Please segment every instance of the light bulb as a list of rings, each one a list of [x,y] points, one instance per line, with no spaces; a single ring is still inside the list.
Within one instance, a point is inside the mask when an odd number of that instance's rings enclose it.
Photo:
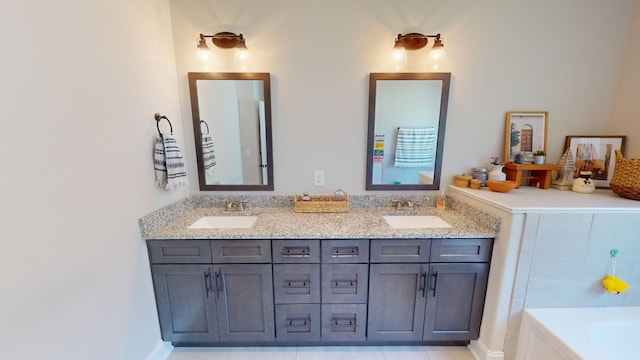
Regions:
[[[249,64],[250,54],[247,48],[245,47],[243,48],[238,48],[235,53],[234,57],[234,61],[242,71],[247,70],[248,64]]]
[[[446,54],[443,47],[441,45],[440,47],[436,47],[432,48],[428,55],[429,63],[430,67],[434,70],[439,70],[442,65],[446,60]]]
[[[407,61],[406,52],[403,46],[397,46],[393,48],[393,49],[390,56],[391,58],[391,65],[393,69],[393,70],[398,71],[403,70],[406,65]]]
[[[196,52],[196,55],[201,61],[206,63],[207,62],[211,59],[211,51],[207,48],[198,48]]]

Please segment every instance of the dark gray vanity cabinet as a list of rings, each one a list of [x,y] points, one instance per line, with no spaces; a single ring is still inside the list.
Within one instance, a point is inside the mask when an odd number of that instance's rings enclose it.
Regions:
[[[289,239],[285,240],[240,239],[236,240],[147,240],[158,311],[163,339],[179,346],[194,344],[224,345],[243,344],[278,344],[282,345],[311,344],[405,344],[467,342],[478,337],[486,290],[493,239]]]
[[[371,241],[371,254],[368,325],[368,338],[372,341],[417,341],[422,340],[425,317],[426,291],[426,279],[428,275],[429,267],[430,240],[426,239],[421,240],[385,239]]]
[[[199,342],[258,342],[275,340],[274,321],[273,285],[271,262],[271,240],[251,240],[243,241],[221,240],[149,240],[148,244],[159,316],[164,340],[180,343]]]
[[[211,249],[209,241],[186,241],[148,241],[148,247],[159,318],[162,335],[165,341],[185,342],[218,341],[218,333],[217,315],[213,288],[211,257]]]
[[[321,340],[321,316],[320,245],[320,240],[272,240],[273,255],[274,289],[276,325],[276,342],[315,342]]]
[[[342,239],[340,240],[322,240],[322,329],[321,333],[323,341],[338,342],[364,342],[366,338],[366,323],[369,270],[369,239]]]
[[[368,340],[375,341],[464,341],[477,339],[483,310],[492,244],[492,239],[440,239],[384,240],[372,240],[371,253],[368,328]]]
[[[428,341],[448,340],[452,341],[478,339],[488,279],[490,257],[493,243],[493,239],[433,239],[431,248],[429,272],[429,283],[423,340]]]

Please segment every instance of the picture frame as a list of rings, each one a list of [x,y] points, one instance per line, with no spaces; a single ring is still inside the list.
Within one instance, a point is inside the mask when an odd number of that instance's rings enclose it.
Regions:
[[[570,152],[575,162],[575,170],[573,176],[574,179],[579,177],[579,172],[583,170],[592,171],[591,178],[597,188],[610,188],[610,182],[613,176],[615,169],[615,149],[620,150],[624,156],[624,147],[626,140],[626,136],[610,135],[605,136],[593,135],[570,135],[566,136],[564,150],[570,149]]]
[[[506,162],[514,162],[515,158],[517,154],[522,154],[522,163],[533,163],[533,154],[538,151],[542,150],[546,153],[548,118],[548,111],[511,111],[506,113],[504,158]]]

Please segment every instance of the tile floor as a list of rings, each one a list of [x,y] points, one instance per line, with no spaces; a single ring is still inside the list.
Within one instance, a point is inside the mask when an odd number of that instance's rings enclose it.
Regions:
[[[229,347],[219,348],[175,348],[170,355],[167,360],[475,360],[468,348],[464,346],[387,346],[357,347],[253,347],[233,348]]]

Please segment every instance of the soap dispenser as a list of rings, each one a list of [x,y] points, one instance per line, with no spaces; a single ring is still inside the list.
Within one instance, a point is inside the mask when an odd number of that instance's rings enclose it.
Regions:
[[[595,183],[591,179],[592,171],[579,171],[579,178],[575,179],[572,187],[572,191],[580,193],[593,193],[595,190]]]
[[[446,197],[444,193],[444,189],[441,189],[436,201],[436,205],[437,209],[444,210],[446,209]]]

